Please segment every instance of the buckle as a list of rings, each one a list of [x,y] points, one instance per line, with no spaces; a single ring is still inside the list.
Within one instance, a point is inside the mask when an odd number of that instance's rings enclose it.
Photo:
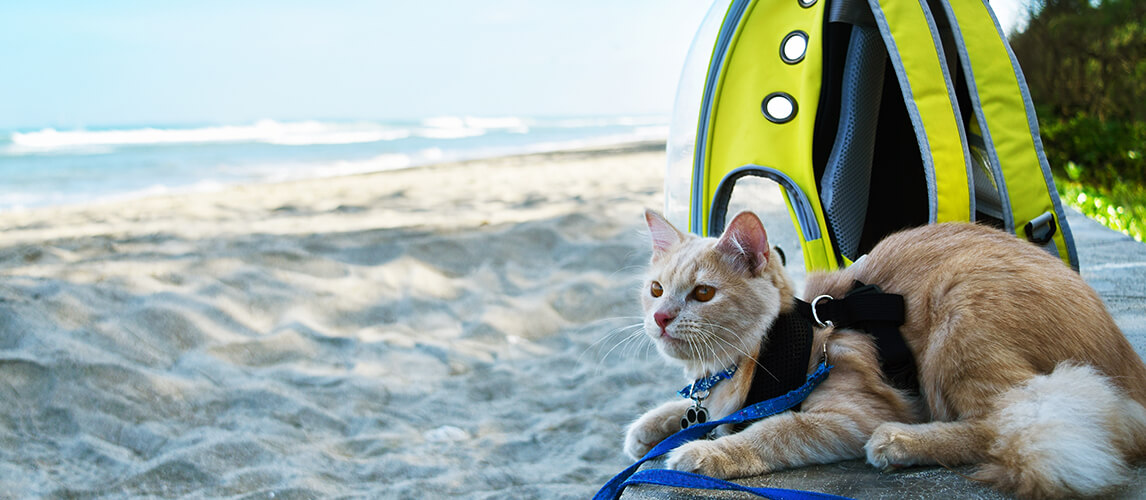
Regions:
[[[814,322],[821,328],[826,328],[835,325],[831,320],[821,320],[818,314],[817,307],[818,304],[821,300],[825,300],[829,301],[834,300],[832,296],[826,294],[815,297],[811,302],[811,310]]]
[[[1057,228],[1056,222],[1054,216],[1051,212],[1047,212],[1029,221],[1024,228],[1027,239],[1037,245],[1044,245],[1050,242],[1056,232]]]

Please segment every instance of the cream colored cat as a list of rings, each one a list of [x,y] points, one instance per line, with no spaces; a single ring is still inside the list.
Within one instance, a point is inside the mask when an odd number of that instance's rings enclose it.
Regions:
[[[887,237],[859,264],[837,272],[810,276],[804,298],[827,294],[841,298],[857,280],[906,297],[906,322],[900,329],[917,363],[920,395],[916,399],[890,386],[882,375],[872,337],[854,330],[817,329],[808,370],[815,368],[825,343],[834,370],[800,408],[758,421],[743,430],[685,444],[668,455],[667,467],[723,478],[757,475],[784,468],[864,457],[878,469],[930,464],[980,464],[974,477],[1025,497],[1068,497],[1100,494],[1126,482],[1128,463],[1146,457],[1146,369],[1091,287],[1059,260],[1015,237],[980,225],[948,223],[907,230]],[[689,382],[735,364],[740,367],[732,379],[717,384],[705,403],[715,420],[740,409],[755,369],[753,358],[776,315],[794,307],[793,287],[770,248],[764,228],[754,213],[737,214],[721,238],[701,238],[679,231],[651,210],[645,214],[652,235],[653,255],[642,298],[645,330],[663,355],[682,363]],[[692,403],[680,397],[648,412],[628,427],[624,450],[636,459],[680,427],[681,416]]]

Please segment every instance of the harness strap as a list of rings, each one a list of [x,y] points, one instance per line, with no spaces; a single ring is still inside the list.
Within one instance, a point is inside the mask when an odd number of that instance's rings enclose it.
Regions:
[[[905,319],[905,303],[902,295],[884,293],[876,284],[868,285],[855,280],[852,289],[843,298],[817,302],[814,317],[811,303],[797,300],[797,311],[808,318],[817,317],[830,322],[836,327],[857,329],[869,334],[875,339],[880,357],[881,370],[894,387],[904,390],[916,391],[918,387],[916,366],[911,351],[899,330]]]
[[[594,500],[614,500],[618,498],[625,487],[636,482],[630,482],[631,478],[642,464],[649,460],[659,457],[688,442],[704,436],[720,425],[741,423],[766,417],[788,410],[803,401],[827,376],[831,368],[824,359],[820,364],[816,371],[807,376],[806,382],[800,387],[781,396],[746,407],[723,419],[692,425],[666,438],[658,444],[643,457],[608,481],[594,496]]]
[[[838,327],[886,323],[896,328],[904,323],[905,308],[902,295],[884,293],[877,285],[865,285],[857,280],[844,298],[826,301],[816,304],[817,317],[829,319]],[[812,307],[810,303],[797,299],[797,310],[808,318],[812,317]]]

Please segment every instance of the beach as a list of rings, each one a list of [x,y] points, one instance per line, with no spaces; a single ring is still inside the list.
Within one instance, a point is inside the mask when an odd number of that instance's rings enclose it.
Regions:
[[[640,332],[639,288],[650,250],[642,211],[663,206],[664,142],[652,141],[577,150],[501,157],[358,175],[232,187],[214,192],[0,212],[0,461],[0,498],[587,498],[632,461],[622,453],[624,426],[687,383]],[[1146,248],[1071,212],[1086,279],[1097,289],[1139,353],[1146,352],[1140,292]],[[902,498],[907,492],[990,494],[953,473],[926,467],[888,475],[853,461],[750,478],[749,482],[870,497]],[[771,242],[786,250],[789,272],[802,289],[803,265],[792,224],[776,187],[766,184],[737,187],[732,210],[750,207],[762,214]]]
[[[0,450],[0,497],[413,498],[586,498],[631,461],[620,451],[624,427],[634,417],[672,394],[682,375],[662,361],[646,339],[629,337],[640,316],[636,289],[649,252],[642,210],[663,206],[663,141],[585,150],[505,157],[353,176],[229,188],[222,191],[0,213]]]

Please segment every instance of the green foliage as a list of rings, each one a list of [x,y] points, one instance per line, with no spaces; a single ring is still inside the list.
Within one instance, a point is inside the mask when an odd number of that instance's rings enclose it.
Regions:
[[[1083,184],[1068,178],[1056,177],[1056,184],[1061,197],[1066,204],[1108,227],[1128,235],[1141,242],[1146,241],[1146,189],[1140,185],[1119,184],[1111,188]]]
[[[1101,120],[1092,116],[1080,114],[1068,119],[1055,121],[1044,121],[1041,126],[1042,138],[1048,161],[1057,177],[1064,177],[1081,184],[1111,188],[1128,183],[1146,187],[1146,123],[1131,121]]]
[[[1065,118],[1081,113],[1103,120],[1146,120],[1146,3],[1141,0],[1104,0],[1093,3],[1087,0],[1034,0],[1030,8],[1032,16],[1025,30],[1011,36],[1009,41],[1023,69],[1033,100],[1056,119]]]
[[[1010,43],[1023,70],[1032,98],[1038,109],[1044,149],[1064,202],[1113,229],[1126,233],[1141,242],[1146,231],[1146,0],[1033,0],[1028,9],[1033,14],[1025,30],[1010,37]]]
[[[1080,114],[1069,119],[1046,123],[1041,126],[1044,146],[1060,195],[1067,204],[1107,226],[1142,241],[1146,235],[1146,123],[1127,121],[1103,121],[1091,116]]]

